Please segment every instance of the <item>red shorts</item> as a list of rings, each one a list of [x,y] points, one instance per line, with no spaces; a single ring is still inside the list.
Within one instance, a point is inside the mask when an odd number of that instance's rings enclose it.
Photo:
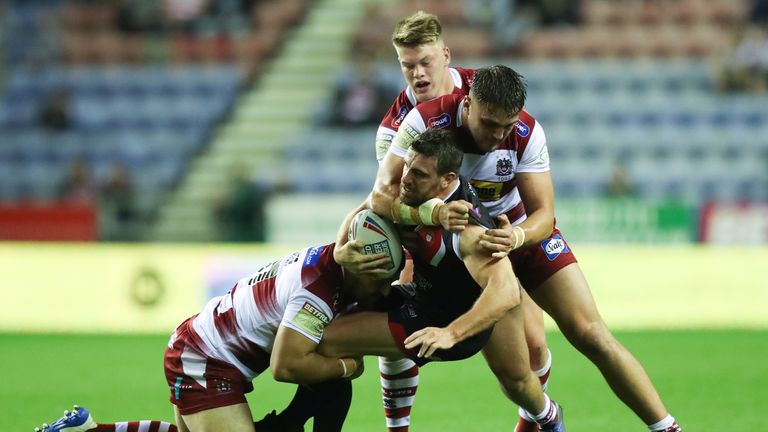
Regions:
[[[164,357],[165,374],[171,393],[170,400],[178,409],[181,414],[186,415],[210,409],[242,403],[246,403],[245,394],[253,390],[252,383],[233,365],[224,361],[205,356],[201,351],[202,341],[192,327],[193,316],[179,325],[172,336]]]
[[[558,271],[568,265],[577,262],[575,256],[558,228],[554,228],[551,236],[535,245],[513,251],[509,255],[514,270],[524,289],[530,292],[534,290]]]

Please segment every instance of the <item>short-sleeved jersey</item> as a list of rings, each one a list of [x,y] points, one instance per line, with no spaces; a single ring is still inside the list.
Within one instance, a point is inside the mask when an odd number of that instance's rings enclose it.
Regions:
[[[376,156],[379,163],[383,160],[402,122],[406,116],[418,103],[415,95],[412,89],[408,86],[399,94],[390,108],[382,120],[377,131],[376,142]],[[452,94],[468,95],[472,80],[476,72],[476,69],[467,69],[459,67],[449,68],[450,76],[454,83],[454,88]]]
[[[279,325],[288,327],[319,343],[325,328],[339,311],[344,301],[341,295],[342,272],[340,267],[333,259],[334,244],[307,248],[264,266],[255,273],[240,280],[226,295],[212,298],[195,318],[192,324],[202,346],[196,347],[202,354],[229,362],[241,372],[250,381],[269,365],[269,359],[265,357],[264,352],[271,352]]]
[[[549,159],[545,136],[541,126],[526,110],[521,111],[519,120],[515,125],[514,130],[493,151],[482,153],[469,133],[462,125],[461,114],[464,108],[465,95],[448,95],[420,104],[409,112],[403,120],[389,151],[397,156],[404,158],[410,145],[418,135],[428,129],[441,128],[452,130],[456,133],[457,141],[465,153],[460,173],[470,180],[482,202],[494,217],[505,212],[512,224],[518,224],[525,219],[525,210],[517,186],[516,173],[527,172],[549,172]]]
[[[481,292],[481,288],[470,274],[463,262],[460,250],[460,234],[451,232],[440,226],[430,226],[420,225],[413,228],[418,240],[413,244],[407,245],[414,262],[414,280],[417,290],[417,300],[457,317],[471,308]],[[480,204],[478,196],[466,179],[460,178],[459,185],[446,201],[464,200],[473,204],[473,210],[470,214],[470,222],[487,228],[496,227],[493,220],[486,209]]]

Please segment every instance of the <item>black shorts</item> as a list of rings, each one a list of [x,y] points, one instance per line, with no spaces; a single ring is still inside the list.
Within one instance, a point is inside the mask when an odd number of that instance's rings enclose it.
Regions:
[[[493,330],[492,327],[458,343],[453,347],[447,350],[438,349],[430,358],[417,358],[418,348],[409,350],[405,348],[404,341],[411,333],[426,327],[445,327],[461,315],[454,312],[449,312],[432,307],[412,299],[404,299],[401,305],[388,310],[388,317],[390,332],[403,353],[420,366],[431,361],[454,361],[469,358],[481,350],[487,343]]]

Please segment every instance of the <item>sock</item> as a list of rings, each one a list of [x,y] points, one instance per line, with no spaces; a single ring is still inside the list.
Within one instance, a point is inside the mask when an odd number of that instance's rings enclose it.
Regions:
[[[298,385],[295,393],[288,406],[283,411],[279,413],[278,417],[280,421],[284,426],[303,425],[308,421],[308,419],[314,416],[318,400],[318,394],[311,389],[313,388],[303,385]]]
[[[671,414],[667,414],[663,419],[653,424],[648,425],[649,431],[654,432],[675,431],[683,431],[677,424],[674,418]]]
[[[548,385],[551,370],[552,366],[552,355],[550,350],[548,348],[547,352],[548,358],[545,364],[541,369],[534,371],[538,378],[542,386],[542,389],[546,392]]]
[[[545,400],[545,407],[543,411],[534,416],[535,417],[535,421],[541,425],[545,425],[557,419],[557,410],[556,406],[546,394],[544,394]]]
[[[546,392],[548,386],[552,365],[552,353],[548,348],[547,352],[548,358],[545,364],[541,369],[534,371],[538,378],[542,386],[543,391]],[[527,412],[527,411],[520,407],[518,410],[520,417],[531,423],[535,423],[536,421],[533,415]]]
[[[419,380],[418,367],[411,359],[390,360],[379,356],[379,367],[381,378],[383,404],[385,409],[386,423],[389,432],[407,432],[410,424],[410,414]]]
[[[352,396],[352,382],[349,380],[334,380],[309,386],[315,394],[318,401],[315,412],[313,426],[313,432],[341,432],[343,424],[345,420],[351,404]]]
[[[177,432],[177,427],[170,423],[162,421],[148,420],[143,420],[141,421],[119,422],[107,424],[105,423],[97,423],[97,427],[89,430],[89,432]]]

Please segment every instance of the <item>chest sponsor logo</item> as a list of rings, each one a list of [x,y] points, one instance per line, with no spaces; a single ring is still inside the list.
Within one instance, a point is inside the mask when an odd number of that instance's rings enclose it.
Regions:
[[[497,161],[496,168],[496,175],[501,176],[508,176],[512,174],[513,170],[512,161],[508,158],[502,158]]]
[[[549,261],[554,261],[560,254],[570,252],[569,248],[560,234],[557,234],[552,237],[541,242],[540,246],[545,253]]]
[[[319,247],[314,247],[308,250],[308,251],[303,264],[303,267],[313,266],[317,265],[320,256],[325,246],[317,246]]]
[[[451,123],[451,117],[448,113],[444,113],[438,116],[429,118],[427,122],[428,128],[436,129],[437,128],[443,128],[448,127]]]
[[[409,111],[408,107],[406,106],[402,106],[397,115],[391,122],[391,126],[395,128],[398,128]]]
[[[530,128],[527,125],[520,121],[515,122],[515,128],[517,132],[518,135],[523,138],[528,136],[530,132]]]
[[[330,322],[330,318],[319,308],[306,301],[305,303],[293,318],[292,322],[297,326],[308,334],[315,337],[321,337],[324,327]]]
[[[471,183],[477,193],[480,200],[484,202],[491,201],[495,201],[500,199],[502,191],[503,183],[482,181],[476,180],[472,180]]]

